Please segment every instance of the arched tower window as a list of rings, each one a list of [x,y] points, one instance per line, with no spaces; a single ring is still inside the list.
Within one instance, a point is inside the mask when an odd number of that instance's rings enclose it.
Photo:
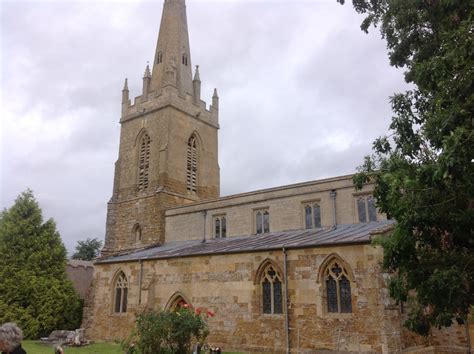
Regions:
[[[262,300],[262,312],[265,314],[281,314],[283,310],[282,301],[282,279],[280,274],[272,264],[268,264],[263,271],[260,283],[261,288]]]
[[[141,241],[142,239],[142,229],[140,225],[141,224],[135,224],[133,228],[132,229],[132,236],[134,237],[135,241]]]
[[[163,55],[162,52],[158,52],[157,57],[157,64],[158,64],[162,63],[163,59]]]
[[[188,64],[188,58],[186,53],[183,53],[182,56],[182,64],[187,66]]]
[[[147,189],[149,185],[149,172],[150,150],[150,144],[151,140],[147,133],[142,138],[140,144],[139,150],[138,179],[138,190],[143,191]]]
[[[119,313],[123,313],[127,312],[128,287],[128,281],[124,273],[120,272],[116,279],[115,286],[115,295],[114,308],[114,312]]]
[[[187,190],[195,193],[197,190],[197,167],[198,161],[197,140],[193,134],[188,140],[187,149],[187,173],[186,180]]]
[[[324,279],[326,290],[327,311],[331,313],[352,313],[351,283],[348,273],[344,266],[336,258],[329,263],[324,272]]]

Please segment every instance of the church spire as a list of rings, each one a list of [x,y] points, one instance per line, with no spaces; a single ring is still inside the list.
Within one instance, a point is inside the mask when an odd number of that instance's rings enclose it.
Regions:
[[[151,90],[158,90],[165,86],[171,85],[177,87],[180,93],[188,93],[192,95],[193,91],[192,79],[191,60],[187,22],[185,0],[165,0],[163,10],[159,35],[156,48],[151,81]]]

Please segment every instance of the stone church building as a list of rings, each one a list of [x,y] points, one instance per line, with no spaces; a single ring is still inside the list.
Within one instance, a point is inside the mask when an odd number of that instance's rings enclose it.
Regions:
[[[144,309],[170,309],[184,302],[216,313],[207,320],[210,329],[209,344],[222,346],[226,350],[264,352],[315,352],[319,351],[395,353],[410,347],[415,351],[424,346],[433,352],[441,346],[446,351],[465,351],[467,340],[465,328],[459,325],[436,333],[426,339],[415,336],[403,329],[403,310],[389,299],[385,275],[380,268],[382,249],[371,244],[373,238],[389,236],[394,222],[377,212],[371,184],[356,192],[350,176],[343,176],[228,196],[220,197],[220,176],[218,160],[219,98],[215,89],[209,107],[201,98],[201,83],[197,65],[193,76],[186,15],[185,0],[165,0],[152,71],[147,65],[141,95],[131,100],[126,80],[122,93],[121,131],[119,152],[115,167],[113,194],[108,204],[105,243],[101,257],[95,264],[93,286],[85,313],[84,323],[89,339],[110,340],[126,338],[133,327],[136,313]]]

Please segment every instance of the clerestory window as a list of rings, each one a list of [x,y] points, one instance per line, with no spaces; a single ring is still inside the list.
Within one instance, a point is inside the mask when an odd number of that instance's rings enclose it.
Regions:
[[[360,223],[374,222],[377,221],[377,213],[375,199],[372,195],[366,195],[364,196],[360,196],[356,199],[358,215],[358,219]]]
[[[305,204],[304,208],[305,218],[305,225],[306,229],[315,228],[320,228],[321,226],[321,209],[319,203],[314,202],[316,203],[311,203]]]
[[[139,154],[138,175],[138,190],[141,191],[148,189],[149,183],[149,174],[150,152],[150,146],[151,140],[147,133],[141,139]]]
[[[333,260],[325,270],[325,276],[324,276],[326,291],[327,311],[330,313],[352,313],[351,284],[347,271],[337,260]]]
[[[270,231],[270,216],[268,210],[257,210],[255,214],[255,218],[256,234],[260,234],[267,233]]]
[[[224,216],[216,216],[214,219],[214,234],[215,238],[225,238],[226,236],[226,217]]]
[[[197,172],[198,157],[197,144],[196,138],[194,135],[189,138],[187,145],[187,169],[186,182],[187,190],[194,193],[197,192],[197,177],[198,179]]]
[[[262,298],[262,312],[265,314],[280,314],[283,312],[282,299],[282,285],[281,276],[270,263],[266,268],[264,272],[261,280]]]
[[[128,287],[128,281],[124,273],[121,271],[116,280],[115,287],[115,300],[114,313],[123,313],[127,312]]]

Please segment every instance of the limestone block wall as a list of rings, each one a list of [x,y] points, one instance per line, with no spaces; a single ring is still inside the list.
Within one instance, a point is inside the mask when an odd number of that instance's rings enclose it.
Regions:
[[[130,333],[135,312],[144,308],[163,309],[178,293],[194,306],[215,311],[215,316],[208,319],[210,330],[209,343],[220,345],[227,349],[276,352],[284,352],[286,343],[285,314],[262,314],[261,285],[257,275],[260,266],[267,260],[273,261],[279,272],[283,272],[284,255],[282,251],[240,254],[229,254],[144,261],[141,266],[138,261],[134,262],[96,265],[94,303],[87,335],[93,339],[111,340],[123,338]],[[393,352],[394,348],[402,348],[399,312],[390,305],[380,268],[381,250],[368,245],[288,250],[288,287],[290,331],[291,346],[300,350],[320,349],[379,352]],[[350,271],[353,313],[336,314],[327,312],[324,283],[321,279],[322,265],[332,253],[338,255]],[[123,271],[129,279],[128,313],[124,314],[113,314],[114,278],[119,271]]]
[[[360,191],[355,191],[352,181],[352,175],[316,181],[225,197],[209,202],[202,202],[175,208],[166,211],[166,242],[173,241],[203,238],[203,223],[206,223],[206,238],[214,238],[214,217],[219,216],[225,216],[227,225],[227,237],[255,234],[255,213],[259,210],[267,210],[270,214],[270,232],[305,229],[305,220],[304,205],[316,202],[321,205],[321,222],[323,227],[333,226],[334,218],[333,214],[334,210],[331,192],[336,191],[336,223],[341,224],[349,224],[358,222],[356,203],[356,196],[372,193],[373,185],[367,185]],[[384,215],[378,214],[378,220],[386,219]]]

